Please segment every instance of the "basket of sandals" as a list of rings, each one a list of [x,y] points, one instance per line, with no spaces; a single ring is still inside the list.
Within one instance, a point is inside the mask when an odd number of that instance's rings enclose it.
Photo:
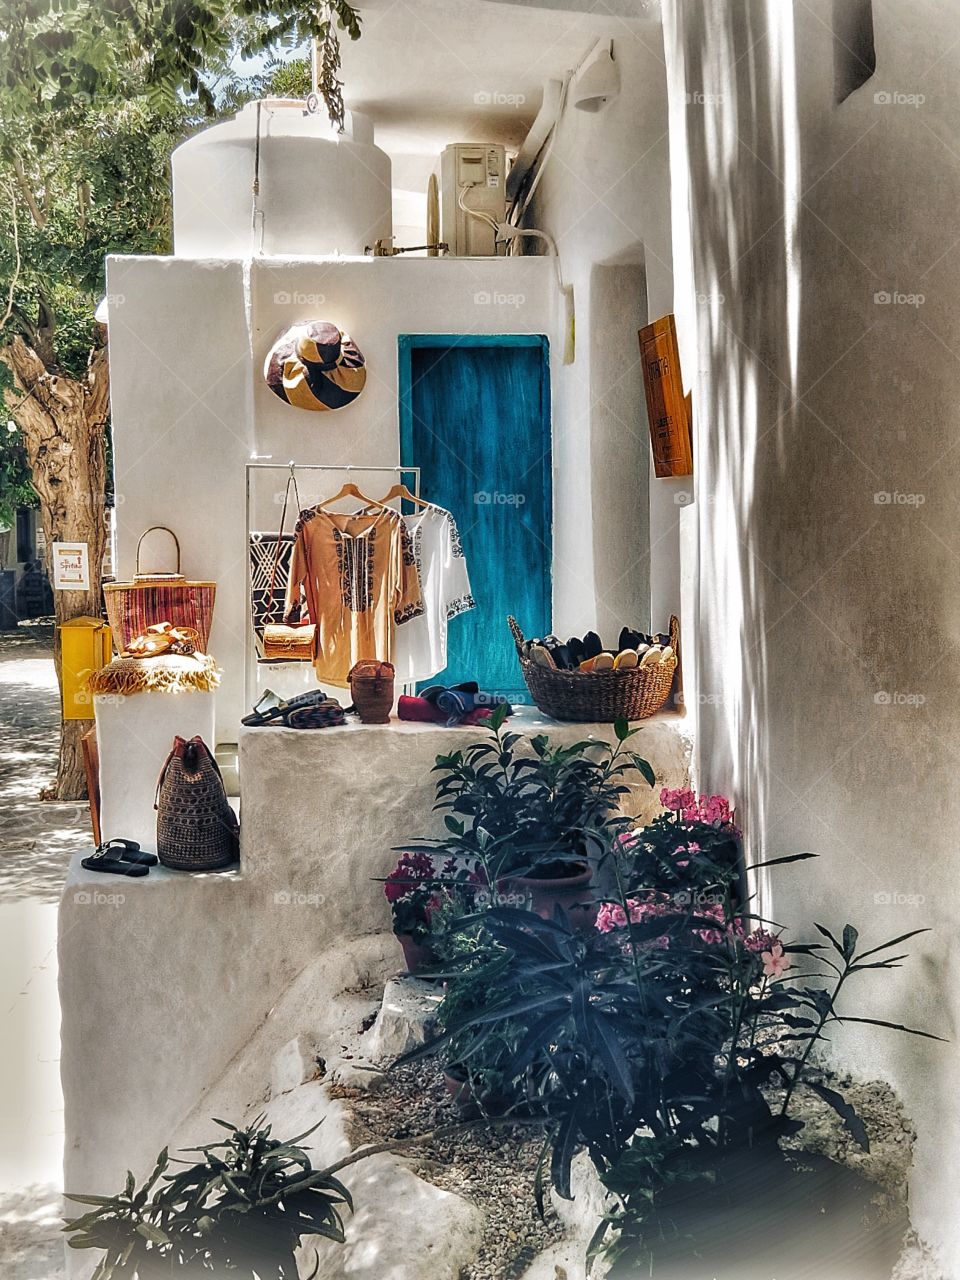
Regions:
[[[679,645],[679,620],[671,616],[669,634],[650,636],[625,630],[620,639],[633,642],[620,645],[617,651],[603,649],[594,633],[563,645],[552,636],[543,641],[526,639],[514,617],[507,618],[514,639],[523,676],[535,704],[543,712],[556,720],[586,722],[613,722],[618,719],[639,720],[651,716],[663,707],[669,696],[678,663]]]

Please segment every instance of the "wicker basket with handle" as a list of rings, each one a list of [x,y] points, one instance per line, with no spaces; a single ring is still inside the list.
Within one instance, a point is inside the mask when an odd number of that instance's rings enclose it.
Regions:
[[[622,717],[631,720],[645,719],[661,709],[669,696],[678,662],[679,642],[679,620],[671,616],[669,632],[674,655],[665,662],[643,668],[584,673],[540,665],[523,655],[524,636],[514,617],[508,619],[516,646],[522,673],[533,700],[541,711],[558,720],[584,722],[613,722]]]
[[[105,583],[103,588],[105,605],[117,651],[124,651],[133,639],[142,634],[151,626],[165,621],[177,626],[193,628],[199,633],[202,651],[207,653],[216,595],[216,583],[208,581],[189,581],[180,572],[180,546],[175,534],[169,529],[177,550],[177,574],[144,574],[140,572],[140,554],[144,538],[150,533],[165,526],[155,526],[144,531],[137,544],[137,572],[131,582]]]

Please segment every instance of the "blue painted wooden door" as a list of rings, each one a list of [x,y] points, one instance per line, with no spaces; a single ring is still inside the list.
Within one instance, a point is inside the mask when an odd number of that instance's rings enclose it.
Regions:
[[[548,634],[551,627],[552,503],[550,400],[547,338],[513,335],[489,338],[405,334],[400,340],[401,461],[421,468],[422,496],[451,511],[459,525],[477,608],[449,622],[448,665],[435,681],[450,684],[472,678],[515,701],[529,701],[506,620],[513,613],[528,636]]]

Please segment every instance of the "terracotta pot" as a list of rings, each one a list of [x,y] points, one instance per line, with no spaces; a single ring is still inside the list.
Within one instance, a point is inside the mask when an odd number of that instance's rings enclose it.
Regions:
[[[567,916],[572,926],[577,929],[589,929],[595,923],[598,907],[591,893],[592,869],[587,862],[569,864],[573,874],[561,877],[511,876],[505,877],[502,883],[510,892],[523,895],[527,898],[531,910],[543,918],[552,919],[555,906],[559,905]]]
[[[436,965],[436,957],[430,947],[415,940],[412,934],[406,933],[395,934],[402,948],[404,959],[408,973],[415,974]]]
[[[446,1092],[452,1101],[458,1108],[465,1109],[473,1105],[475,1101],[473,1089],[465,1070],[457,1064],[452,1064],[443,1070],[443,1079]]]
[[[482,1112],[493,1117],[503,1115],[511,1105],[510,1098],[501,1093],[487,1091],[478,1097],[465,1069],[459,1064],[454,1063],[444,1068],[443,1077],[446,1092],[456,1107],[463,1112]]]

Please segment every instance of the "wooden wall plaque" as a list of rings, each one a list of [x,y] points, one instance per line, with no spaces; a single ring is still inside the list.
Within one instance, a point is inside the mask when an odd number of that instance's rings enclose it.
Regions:
[[[684,397],[674,316],[669,314],[643,327],[639,332],[639,339],[655,474],[660,478],[691,475],[693,471],[692,441],[689,399]]]

